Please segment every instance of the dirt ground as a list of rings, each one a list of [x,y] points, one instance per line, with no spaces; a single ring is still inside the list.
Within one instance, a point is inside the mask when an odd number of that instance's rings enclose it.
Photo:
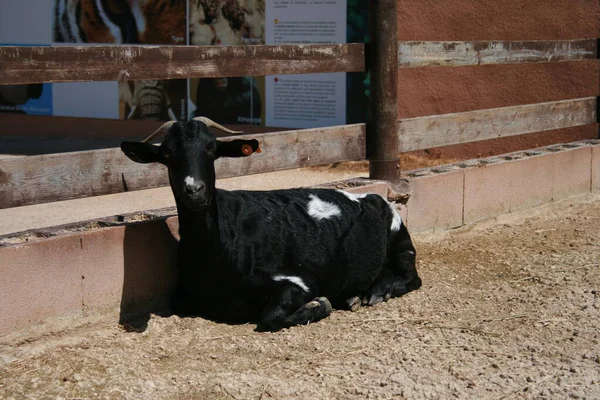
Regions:
[[[446,399],[450,398],[497,399],[517,399],[600,398],[600,313],[598,300],[600,287],[600,195],[562,201],[458,230],[414,235],[419,257],[419,270],[425,284],[420,290],[376,306],[353,312],[335,311],[327,320],[274,333],[255,333],[253,325],[223,325],[200,319],[153,316],[144,332],[130,332],[109,318],[58,333],[25,337],[0,338],[0,398],[7,399],[217,399]]]

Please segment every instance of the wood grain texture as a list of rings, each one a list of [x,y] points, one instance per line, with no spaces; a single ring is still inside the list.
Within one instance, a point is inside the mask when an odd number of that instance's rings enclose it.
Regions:
[[[167,168],[158,164],[138,164],[131,161],[117,148],[101,150],[0,159],[0,208],[4,208],[62,200],[144,189],[168,185]],[[366,129],[364,123],[335,127],[299,130],[251,135],[234,136],[230,138],[254,138],[258,140],[263,151],[246,158],[219,159],[216,163],[217,176],[222,178],[345,161],[361,160],[365,158],[366,140]]]
[[[367,152],[369,160],[369,177],[373,179],[384,180],[396,183],[400,177],[398,151],[398,138],[396,133],[398,128],[398,63],[396,15],[397,5],[397,0],[380,0],[369,2],[369,25],[370,41],[368,49],[370,78],[369,121],[367,139]]]
[[[597,39],[584,39],[582,40],[533,41],[464,41],[442,42],[402,41],[398,43],[399,67],[455,66],[528,63],[588,60],[597,58]]]
[[[596,123],[596,97],[586,98],[508,107],[414,118],[400,120],[398,131],[400,143],[399,148],[400,152],[410,151],[497,138],[577,126]]]
[[[255,76],[283,74],[301,74],[331,72],[351,72],[364,70],[364,44],[331,44],[326,45],[194,46],[65,46],[53,47],[35,46],[31,47],[5,46],[0,47],[0,84],[19,84],[45,82],[105,81],[155,80],[162,79]]]

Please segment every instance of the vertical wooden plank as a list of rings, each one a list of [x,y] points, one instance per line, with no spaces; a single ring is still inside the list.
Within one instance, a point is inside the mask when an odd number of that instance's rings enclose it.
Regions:
[[[369,177],[373,179],[387,180],[395,183],[399,178],[398,135],[396,134],[398,127],[397,92],[398,45],[397,38],[397,0],[380,0],[369,2],[369,25],[371,42],[368,48],[368,61],[370,69],[371,88],[370,101],[370,113],[367,138],[367,153],[369,161]]]
[[[599,95],[596,99],[596,122],[598,125],[598,132],[597,137],[600,138],[600,97]],[[600,60],[600,39],[596,39],[596,58]]]

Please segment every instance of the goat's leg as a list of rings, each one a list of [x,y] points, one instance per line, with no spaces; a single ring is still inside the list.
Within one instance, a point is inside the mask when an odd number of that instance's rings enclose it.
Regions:
[[[421,281],[416,269],[416,252],[409,235],[404,225],[402,225],[401,229],[393,240],[389,250],[387,266],[381,272],[365,299],[366,305],[374,305],[392,298],[398,297],[421,287]]]
[[[258,331],[276,331],[286,327],[286,319],[310,299],[310,294],[295,284],[286,282],[280,282],[277,286],[269,302],[261,314],[257,328]]]
[[[357,311],[365,300],[362,297],[358,296],[354,296],[345,300],[343,304],[345,309],[349,310],[350,311]]]
[[[297,325],[303,325],[320,320],[330,315],[332,307],[329,301],[326,297],[319,297],[305,304],[292,314],[285,320],[284,326],[289,327]]]

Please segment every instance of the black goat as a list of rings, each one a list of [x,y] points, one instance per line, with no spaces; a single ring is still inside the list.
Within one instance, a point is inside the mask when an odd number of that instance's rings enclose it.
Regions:
[[[178,314],[204,316],[217,321],[238,322],[258,321],[258,330],[276,330],[321,319],[329,315],[333,307],[353,310],[365,304],[372,305],[404,294],[422,286],[415,265],[415,250],[408,232],[393,206],[379,195],[357,195],[331,189],[299,189],[268,191],[228,191],[216,189],[214,161],[220,157],[242,157],[261,151],[257,140],[218,141],[207,129],[211,126],[237,134],[206,118],[200,117],[184,123],[168,122],[143,142],[122,142],[121,149],[131,160],[142,163],[158,162],[167,166],[171,186],[178,208],[180,237],[177,262],[178,282],[172,308]],[[162,132],[166,135],[160,146],[149,144],[148,140]]]

